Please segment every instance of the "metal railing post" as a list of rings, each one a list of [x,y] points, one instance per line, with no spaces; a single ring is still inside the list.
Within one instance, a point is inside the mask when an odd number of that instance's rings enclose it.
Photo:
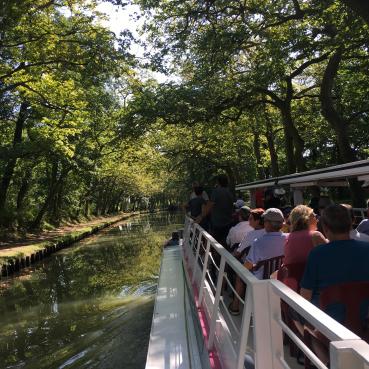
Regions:
[[[199,290],[199,296],[198,300],[199,306],[201,305],[203,296],[203,291],[205,287],[204,287],[206,275],[208,268],[208,262],[211,243],[209,239],[207,239],[206,252],[205,252],[203,269],[202,274]]]
[[[200,227],[199,229],[199,233],[197,245],[195,259],[194,261],[192,271],[193,269],[192,279],[192,283],[194,283],[196,275],[197,268],[196,268],[199,255],[200,251],[202,238],[203,232],[203,231]]]
[[[208,349],[212,349],[214,343],[215,331],[218,316],[218,312],[219,304],[221,296],[225,266],[225,258],[222,254],[221,258],[219,270],[215,296],[213,308],[211,318],[210,324],[208,345]]]
[[[240,335],[238,350],[237,357],[237,369],[244,369],[244,361],[248,339],[251,318],[252,308],[252,291],[250,285],[246,290],[245,302],[243,311]]]
[[[271,368],[278,369],[282,368],[282,364],[276,359],[283,354],[282,331],[279,327],[272,323],[273,318],[278,320],[278,311],[276,307],[277,302],[279,305],[279,317],[280,315],[280,299],[272,294],[269,288],[270,284],[270,280],[265,280],[261,281],[258,281],[252,284],[253,309],[254,329],[255,365],[256,368]],[[273,316],[276,312],[277,316]]]
[[[345,369],[349,368],[362,369],[369,369],[369,358],[368,345],[365,341],[361,340],[344,340],[342,341],[336,341],[330,342],[330,367],[336,369]]]

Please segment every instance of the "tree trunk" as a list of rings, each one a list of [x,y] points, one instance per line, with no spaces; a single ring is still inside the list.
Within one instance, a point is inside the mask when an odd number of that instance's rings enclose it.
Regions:
[[[253,143],[254,153],[256,161],[257,169],[257,173],[258,179],[264,179],[265,177],[265,175],[262,164],[260,148],[260,136],[258,132],[254,131],[253,134]]]
[[[59,187],[64,179],[67,175],[70,169],[63,168],[59,176],[57,176],[58,170],[58,162],[54,162],[52,165],[52,171],[50,183],[48,193],[46,198],[36,217],[31,225],[31,229],[36,229],[40,228],[41,222],[45,214],[49,208],[55,196],[59,189]]]
[[[29,189],[32,177],[32,172],[34,165],[33,163],[32,166],[28,167],[26,170],[24,175],[22,179],[21,185],[18,191],[16,204],[17,216],[17,220],[19,224],[22,224],[23,222],[22,212],[24,207],[24,200]]]
[[[5,207],[7,198],[7,194],[12,178],[17,161],[16,157],[10,158],[5,166],[4,173],[0,185],[0,213]],[[13,140],[13,149],[22,142],[22,135],[24,124],[27,118],[28,114],[28,103],[24,102],[20,105],[20,109],[16,123]]]
[[[303,171],[306,169],[305,162],[303,157],[304,147],[304,142],[294,124],[291,111],[291,101],[284,101],[280,109],[281,109],[282,118],[285,131],[292,140],[294,148],[293,153],[293,157],[289,159],[294,161],[295,170],[290,172],[291,173],[298,171]]]
[[[334,104],[332,93],[334,86],[334,81],[337,75],[340,63],[342,59],[343,49],[341,48],[336,50],[329,60],[324,73],[320,93],[320,98],[322,114],[335,132],[341,161],[344,163],[352,162],[357,160],[357,156],[351,146],[348,133],[348,123],[343,116],[339,113]],[[365,200],[364,192],[356,179],[349,180],[350,186],[350,190],[354,205],[357,206],[364,206]]]
[[[275,147],[274,140],[274,135],[271,123],[268,116],[266,114],[266,132],[265,137],[266,135],[271,161],[271,173],[272,177],[278,177],[279,175],[278,155]]]

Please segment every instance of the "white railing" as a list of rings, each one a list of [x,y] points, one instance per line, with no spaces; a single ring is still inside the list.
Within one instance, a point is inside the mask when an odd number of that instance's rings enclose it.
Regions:
[[[206,317],[208,331],[207,344],[208,350],[216,350],[222,369],[242,369],[244,365],[244,358],[246,353],[252,354],[256,369],[285,369],[294,367],[288,363],[288,358],[283,345],[283,333],[289,337],[317,368],[322,369],[328,368],[307,345],[288,326],[281,318],[281,302],[283,301],[330,340],[330,369],[369,369],[369,345],[343,326],[279,281],[273,280],[258,280],[210,235],[191,219],[186,217],[184,233],[183,250],[183,257],[188,283],[192,284],[198,307]],[[227,272],[231,269],[247,285],[245,297],[238,296],[229,280]],[[226,302],[230,289],[240,301],[241,311],[241,317],[230,316]]]

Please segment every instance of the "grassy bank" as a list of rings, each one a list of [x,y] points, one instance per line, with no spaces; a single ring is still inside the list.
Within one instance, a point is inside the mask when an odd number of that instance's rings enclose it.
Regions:
[[[138,213],[133,213],[129,214],[123,214],[120,216],[116,216],[100,223],[84,227],[53,238],[49,240],[40,242],[36,242],[25,245],[12,245],[11,247],[0,250],[0,265],[1,277],[6,277],[21,269],[30,265],[48,256],[54,252],[66,247],[103,229],[113,224],[137,214]]]

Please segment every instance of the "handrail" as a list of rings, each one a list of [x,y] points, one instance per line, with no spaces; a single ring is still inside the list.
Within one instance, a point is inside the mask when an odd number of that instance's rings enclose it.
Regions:
[[[281,315],[281,301],[288,305],[315,327],[331,341],[330,348],[330,368],[335,369],[352,368],[369,369],[369,345],[353,333],[278,280],[259,280],[249,271],[208,233],[191,219],[187,217],[185,223],[183,247],[183,253],[184,263],[191,276],[191,281],[198,291],[197,302],[198,308],[203,310],[206,317],[209,331],[207,345],[209,349],[216,348],[223,369],[243,369],[245,352],[253,352],[256,369],[273,368],[290,368],[284,356],[283,341],[283,333],[290,337],[318,368],[327,368],[305,344],[283,321]],[[242,319],[231,317],[225,306],[227,296],[224,292],[224,284],[230,283],[227,273],[229,267],[247,285],[246,297],[242,298],[236,294],[241,303],[242,313]],[[254,336],[253,344],[248,342],[250,331]],[[218,279],[213,281],[209,279],[210,274]],[[253,327],[249,324],[253,317]],[[219,263],[214,268],[213,263]]]

